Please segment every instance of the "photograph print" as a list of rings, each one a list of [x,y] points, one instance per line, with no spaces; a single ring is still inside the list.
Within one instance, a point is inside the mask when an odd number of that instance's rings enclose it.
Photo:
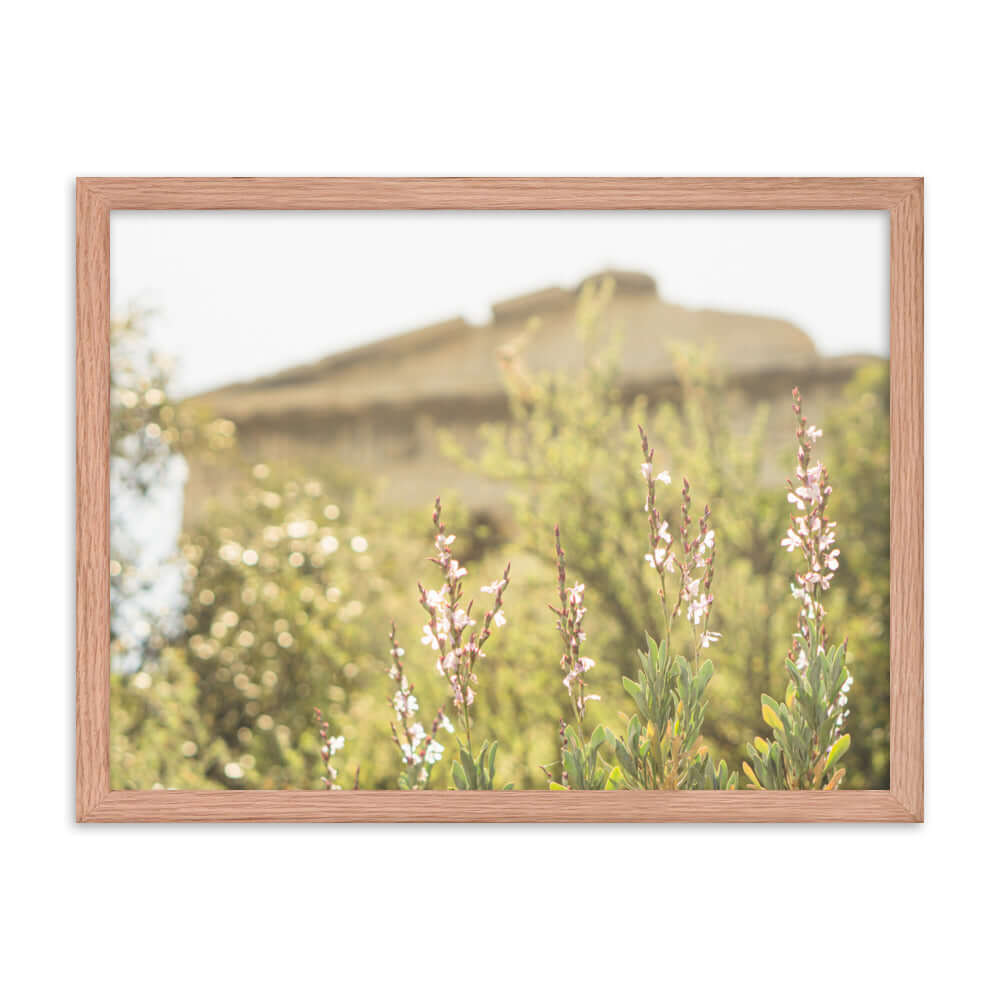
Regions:
[[[111,785],[112,789],[541,790],[824,790],[889,788],[889,223],[885,212],[465,211],[111,212]]]

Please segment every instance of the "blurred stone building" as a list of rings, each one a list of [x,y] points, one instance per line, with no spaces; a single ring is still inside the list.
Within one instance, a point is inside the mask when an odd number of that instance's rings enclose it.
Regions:
[[[493,304],[491,322],[475,326],[458,317],[381,340],[249,382],[228,385],[196,398],[236,424],[243,456],[254,462],[301,461],[308,468],[321,469],[335,459],[370,476],[390,478],[389,495],[401,504],[425,506],[441,491],[454,488],[479,512],[498,514],[503,506],[502,488],[456,467],[439,451],[436,430],[444,427],[473,448],[478,424],[508,417],[503,363],[516,351],[524,371],[581,369],[585,351],[575,325],[576,301],[584,282],[575,288],[551,287]],[[719,361],[731,378],[728,399],[734,422],[747,421],[760,401],[774,403],[769,431],[778,447],[789,440],[789,401],[792,385],[799,385],[809,402],[810,418],[821,422],[825,408],[868,356],[822,357],[805,331],[781,318],[687,308],[662,300],[652,277],[636,272],[607,272],[584,281],[613,277],[616,286],[605,323],[621,333],[623,387],[626,400],[642,393],[654,401],[675,396],[678,388],[670,347],[692,347]],[[205,492],[223,489],[219,469],[191,468],[188,508]]]

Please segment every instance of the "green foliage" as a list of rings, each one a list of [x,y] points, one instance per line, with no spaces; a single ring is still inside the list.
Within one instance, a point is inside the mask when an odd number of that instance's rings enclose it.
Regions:
[[[117,789],[183,788],[188,789],[222,787],[215,776],[232,760],[224,742],[210,730],[200,712],[198,678],[176,650],[167,650],[153,669],[138,671],[129,675],[111,674],[111,734],[110,753],[111,787]]]
[[[478,754],[474,756],[470,748],[459,742],[459,758],[452,761],[451,770],[452,787],[454,790],[475,791],[493,790],[496,770],[496,761],[498,742],[484,741]],[[508,783],[503,790],[513,789],[513,783]]]
[[[348,492],[336,499],[318,480],[281,477],[258,465],[251,484],[239,491],[234,505],[222,504],[190,535],[183,550],[192,568],[185,649],[200,680],[200,708],[210,730],[223,736],[232,754],[253,763],[236,778],[221,777],[232,787],[310,787],[321,771],[321,749],[311,725],[314,707],[328,708],[334,729],[347,739],[349,760],[355,742],[365,745],[358,763],[378,772],[388,788],[393,748],[385,727],[384,699],[375,682],[386,670],[384,650],[372,622],[392,618],[391,602],[400,573],[397,559],[406,548],[375,523],[368,500]]]
[[[409,655],[405,683],[435,706],[450,696],[430,656],[417,655],[425,616],[414,598],[413,584],[426,570],[427,532],[423,519],[374,502],[373,493],[336,470],[244,468],[231,455],[232,427],[171,403],[165,378],[149,383],[155,414],[113,414],[123,441],[155,421],[173,449],[232,463],[229,481],[210,509],[189,512],[189,529],[179,554],[188,603],[177,636],[153,634],[142,648],[142,675],[112,679],[112,773],[115,787],[316,787],[328,762],[311,717],[321,706],[335,734],[345,737],[345,768],[367,788],[422,787],[733,788],[737,779],[724,762],[750,741],[751,774],[765,788],[770,776],[811,788],[818,765],[823,788],[842,770],[849,741],[851,768],[842,786],[888,786],[888,472],[887,365],[874,364],[828,403],[824,441],[836,476],[835,513],[841,524],[841,570],[827,606],[852,645],[842,661],[855,679],[851,738],[837,733],[827,745],[808,701],[825,697],[805,672],[808,696],[789,680],[784,652],[797,615],[778,541],[788,523],[775,467],[785,426],[760,409],[752,421],[733,421],[739,391],[720,367],[694,357],[677,358],[678,383],[652,402],[624,391],[615,341],[604,315],[611,288],[585,289],[577,317],[587,362],[582,372],[528,373],[514,356],[508,369],[511,421],[484,428],[482,451],[460,459],[506,485],[514,522],[502,533],[475,526],[458,500],[449,499],[458,559],[476,578],[510,560],[515,584],[503,597],[508,621],[477,670],[475,739],[456,740],[433,769],[408,760],[388,731],[394,722],[404,745],[437,739],[396,716],[384,676],[394,665],[383,638],[392,620]],[[631,653],[664,620],[655,577],[645,563],[647,526],[635,447],[635,425],[645,424],[670,467],[688,475],[711,504],[719,557],[712,625],[724,634],[707,663],[650,638],[634,680]],[[561,727],[560,640],[546,608],[552,593],[551,530],[558,521],[571,558],[567,568],[588,587],[589,682],[604,696],[576,712],[584,687],[572,686],[573,724]],[[771,726],[771,740],[757,739],[759,693],[786,685],[796,690],[792,704],[763,703],[794,738]],[[664,491],[663,515],[673,527],[683,522],[677,489]],[[817,753],[798,752],[815,735]]]
[[[550,790],[612,790],[627,787],[620,768],[609,764],[599,752],[605,745],[613,752],[615,741],[614,733],[600,725],[595,728],[588,743],[584,743],[571,725],[563,724],[561,728],[561,750],[562,782],[556,782],[550,773],[555,764],[543,769],[550,779]]]
[[[813,624],[810,629],[809,651],[805,654],[803,667],[786,657],[785,667],[789,680],[784,703],[779,703],[765,694],[761,695],[762,717],[772,730],[773,741],[757,737],[746,746],[750,764],[744,763],[744,771],[752,787],[772,790],[837,789],[844,777],[845,769],[837,766],[851,744],[851,735],[838,732],[842,721],[841,693],[850,678],[845,662],[846,642],[827,652],[823,649],[817,627]]]
[[[706,690],[713,674],[712,661],[705,661],[697,670],[681,655],[669,655],[667,639],[659,643],[647,636],[647,652],[639,652],[640,668],[637,682],[627,677],[622,678],[623,686],[639,710],[628,719],[624,738],[614,737],[614,752],[628,787],[640,789],[679,789],[704,787],[707,770],[728,782],[728,770],[717,772],[714,764],[707,764],[707,753],[699,742],[707,704]]]
[[[685,788],[689,790],[735,790],[738,786],[738,774],[734,772],[730,773],[726,760],[721,760],[716,763],[706,749],[692,762]]]
[[[471,456],[446,437],[443,447],[451,457],[506,485],[515,521],[513,551],[530,555],[541,567],[548,566],[552,525],[558,522],[569,557],[568,569],[587,585],[590,603],[589,645],[606,680],[631,672],[626,656],[662,619],[656,591],[644,569],[646,522],[635,459],[635,426],[647,426],[666,465],[687,475],[710,502],[719,553],[725,553],[714,583],[713,625],[725,638],[713,648],[713,708],[704,721],[703,738],[715,756],[738,757],[757,729],[759,691],[783,686],[787,638],[795,626],[796,605],[789,595],[789,573],[779,543],[787,524],[780,470],[791,465],[790,424],[761,404],[746,421],[733,418],[747,409],[742,388],[706,354],[674,352],[677,385],[654,401],[623,393],[616,338],[604,315],[611,288],[587,288],[579,301],[577,324],[586,362],[583,372],[527,372],[513,359],[510,382],[511,422],[483,427],[481,449]],[[855,679],[851,787],[888,787],[888,365],[873,361],[840,394],[827,398],[824,441],[835,473],[834,513],[845,526],[841,574],[828,607],[851,639],[849,660]],[[608,682],[606,700],[594,709],[599,723],[609,724],[624,707]],[[518,590],[537,586],[529,569],[518,568]],[[662,511],[672,526],[680,520],[677,500]]]
[[[889,481],[889,364],[878,362],[861,367],[826,420],[824,443],[836,490],[832,501],[836,516],[843,528],[838,541],[842,553],[835,592],[827,605],[841,627],[841,633],[850,636],[849,660],[854,682],[851,692],[853,738],[850,771],[844,781],[845,788],[888,788],[889,762]]]
[[[610,280],[599,287],[585,286],[577,307],[577,329],[587,362],[582,372],[524,372],[514,358],[508,384],[512,422],[483,426],[481,452],[473,459],[445,434],[441,446],[451,458],[510,487],[508,497],[517,526],[517,546],[549,565],[552,527],[558,523],[572,555],[570,569],[584,581],[607,613],[599,632],[605,647],[634,648],[656,611],[655,595],[643,578],[644,522],[641,493],[636,489],[635,427],[645,419],[646,407],[642,398],[627,406],[622,399],[619,350],[604,315],[614,289]]]
[[[788,597],[788,572],[782,564],[779,541],[788,523],[779,479],[769,468],[786,452],[784,425],[777,444],[768,441],[770,408],[759,404],[746,422],[734,423],[730,414],[735,408],[744,408],[737,389],[728,382],[724,368],[707,355],[675,350],[673,356],[678,378],[678,397],[660,406],[651,423],[672,466],[682,470],[711,504],[718,549],[725,557],[715,582],[714,627],[726,637],[712,652],[718,676],[713,690],[713,711],[706,721],[705,739],[734,757],[755,729],[757,693],[780,681],[780,662],[794,621],[795,607]]]
[[[773,789],[837,789],[846,772],[843,768],[833,770],[850,745],[850,737],[842,731],[848,714],[847,693],[854,681],[846,664],[847,640],[831,650],[826,629],[826,595],[840,563],[841,552],[837,542],[837,522],[830,520],[828,508],[833,491],[826,465],[812,458],[813,448],[824,432],[806,421],[803,412],[798,389],[793,390],[793,408],[797,421],[797,463],[794,481],[790,480],[787,498],[793,509],[790,526],[781,544],[799,563],[790,589],[800,608],[791,648],[784,662],[788,680],[784,705],[762,694],[762,716],[774,733],[774,743],[758,738],[746,746],[751,760],[743,769],[754,787]]]

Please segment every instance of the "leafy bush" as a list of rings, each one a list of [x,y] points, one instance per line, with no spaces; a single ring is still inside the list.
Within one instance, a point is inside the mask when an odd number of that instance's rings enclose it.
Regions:
[[[375,772],[389,788],[392,749],[381,737],[380,694],[372,680],[385,673],[384,645],[371,622],[389,619],[400,591],[396,584],[405,543],[378,523],[362,493],[334,497],[317,479],[289,478],[259,464],[253,471],[253,479],[234,503],[214,510],[188,538],[183,551],[192,568],[186,624],[186,653],[200,680],[202,713],[211,731],[223,735],[235,764],[216,777],[232,787],[276,788],[312,785],[322,752],[311,723],[315,707],[328,708],[338,733],[351,745],[374,748],[363,760],[366,783]]]
[[[153,666],[129,674],[113,673],[111,677],[110,762],[112,787],[119,789],[182,788],[221,787],[212,776],[224,766],[230,755],[222,739],[210,730],[200,710],[198,677],[176,650],[167,650]]]

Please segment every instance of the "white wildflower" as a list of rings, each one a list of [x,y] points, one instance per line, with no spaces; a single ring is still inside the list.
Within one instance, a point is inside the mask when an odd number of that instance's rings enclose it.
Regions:
[[[464,628],[473,626],[477,623],[471,618],[460,608],[455,610],[452,621],[453,626],[462,631]]]
[[[647,553],[644,558],[658,572],[663,569],[666,563],[668,552],[667,548],[656,548],[653,554]]]
[[[693,599],[688,607],[687,616],[695,625],[699,624],[703,616],[707,614],[709,608],[713,600],[713,596],[709,593]]]
[[[397,716],[401,719],[405,716],[414,714],[420,708],[416,697],[412,694],[404,696],[403,692],[398,691],[394,694],[393,701],[393,706],[397,712]]]
[[[786,536],[781,541],[781,546],[787,549],[788,553],[793,551],[802,544],[802,540],[798,534],[791,529],[788,529]]]

